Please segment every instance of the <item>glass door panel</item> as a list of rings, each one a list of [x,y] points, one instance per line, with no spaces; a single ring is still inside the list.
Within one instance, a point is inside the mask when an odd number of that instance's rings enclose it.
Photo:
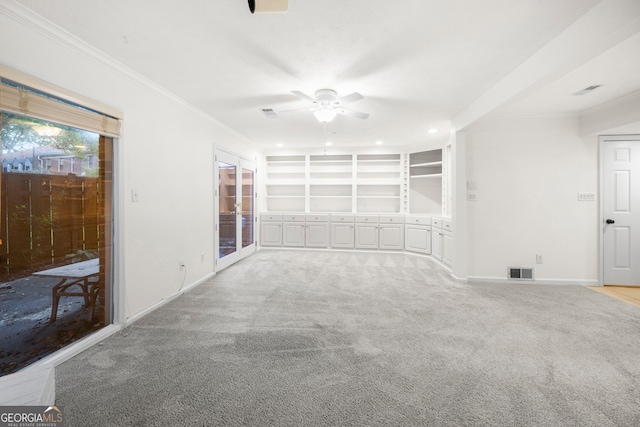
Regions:
[[[255,165],[243,159],[222,151],[216,151],[217,185],[218,194],[216,199],[217,221],[217,237],[215,241],[216,271],[220,270],[256,251],[254,226],[256,220],[255,203]]]
[[[254,225],[253,221],[254,213],[254,205],[253,201],[254,193],[254,172],[251,170],[243,168],[242,171],[242,204],[241,202],[242,210],[242,247],[246,248],[254,243]]]
[[[236,208],[237,204],[236,199],[236,172],[237,168],[235,165],[220,161],[218,166],[219,170],[219,259],[237,252],[236,213]]]

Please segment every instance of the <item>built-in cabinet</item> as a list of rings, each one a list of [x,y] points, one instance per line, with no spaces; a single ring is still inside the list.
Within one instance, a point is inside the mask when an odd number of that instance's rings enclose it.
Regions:
[[[378,242],[379,238],[378,231],[378,218],[373,215],[356,215],[355,224],[355,249],[378,249]]]
[[[404,250],[404,238],[405,234],[404,225],[404,215],[380,215],[379,220],[379,249],[386,250]]]
[[[405,220],[405,248],[407,251],[425,254],[431,254],[431,243],[432,239],[431,232],[431,218],[423,216],[407,216]]]
[[[268,246],[277,247],[282,246],[283,239],[282,222],[282,215],[278,214],[262,214],[260,217],[260,242],[261,246]]]
[[[299,214],[295,215],[285,214],[283,216],[282,231],[283,235],[282,240],[282,245],[286,247],[304,247],[306,242],[305,235],[305,214]]]
[[[330,242],[329,239],[330,234],[329,223],[329,216],[325,214],[315,214],[311,215],[307,214],[305,217],[305,227],[306,247],[313,247],[324,248],[329,247]]]
[[[267,211],[261,217],[261,246],[301,247],[368,250],[402,250],[432,256],[445,265],[451,266],[453,242],[453,229],[450,219],[450,175],[449,171],[450,147],[405,153],[367,153],[267,155],[265,159],[265,206]]]
[[[330,225],[330,239],[332,248],[345,249],[354,249],[355,229],[355,219],[354,215],[332,214],[330,217],[331,224]]]
[[[452,266],[453,239],[452,238],[453,229],[451,221],[439,218],[432,218],[432,256],[447,266]]]

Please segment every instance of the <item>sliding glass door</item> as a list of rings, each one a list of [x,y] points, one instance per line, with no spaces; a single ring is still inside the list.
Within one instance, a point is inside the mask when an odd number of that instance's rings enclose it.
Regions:
[[[255,222],[255,164],[223,151],[217,150],[215,158],[217,174],[217,186],[216,209],[217,215],[215,247],[216,261],[216,271],[221,269],[256,251],[255,250],[254,230]]]

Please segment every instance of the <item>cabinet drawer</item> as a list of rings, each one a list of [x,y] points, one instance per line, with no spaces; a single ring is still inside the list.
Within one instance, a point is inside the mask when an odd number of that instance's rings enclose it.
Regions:
[[[305,221],[305,215],[303,214],[287,214],[283,215],[283,221],[289,222],[296,221]]]
[[[440,218],[432,218],[432,222],[431,223],[433,228],[436,228],[441,229],[442,227],[442,221],[444,221]]]
[[[382,223],[394,223],[403,224],[404,222],[404,216],[400,215],[380,215],[379,218],[379,222]]]
[[[354,215],[348,215],[332,214],[331,217],[331,222],[349,223],[353,223],[354,221]]]
[[[405,223],[407,224],[426,225],[431,225],[431,217],[421,216],[407,216],[405,219]]]
[[[264,214],[264,213],[260,215],[260,218],[262,222],[281,222],[282,220],[282,215],[280,214]]]
[[[305,216],[306,222],[328,222],[329,216],[326,214],[308,214]]]
[[[452,222],[449,220],[443,220],[442,223],[442,227],[444,231],[453,231]]]
[[[378,215],[356,215],[355,218],[355,222],[362,223],[377,223],[379,218]]]

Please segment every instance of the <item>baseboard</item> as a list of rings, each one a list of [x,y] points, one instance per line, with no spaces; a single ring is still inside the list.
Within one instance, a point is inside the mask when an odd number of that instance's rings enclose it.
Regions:
[[[164,298],[151,306],[148,307],[127,318],[124,323],[125,327],[133,323],[159,308],[183,294],[194,288],[215,276],[215,273],[211,273],[198,280],[187,286],[180,289],[175,293],[169,296]]]
[[[505,283],[521,285],[533,284],[542,285],[566,285],[591,286],[599,286],[599,280],[583,279],[543,279],[537,278],[534,280],[513,280],[501,277],[468,276],[465,278],[456,280],[479,283]]]

